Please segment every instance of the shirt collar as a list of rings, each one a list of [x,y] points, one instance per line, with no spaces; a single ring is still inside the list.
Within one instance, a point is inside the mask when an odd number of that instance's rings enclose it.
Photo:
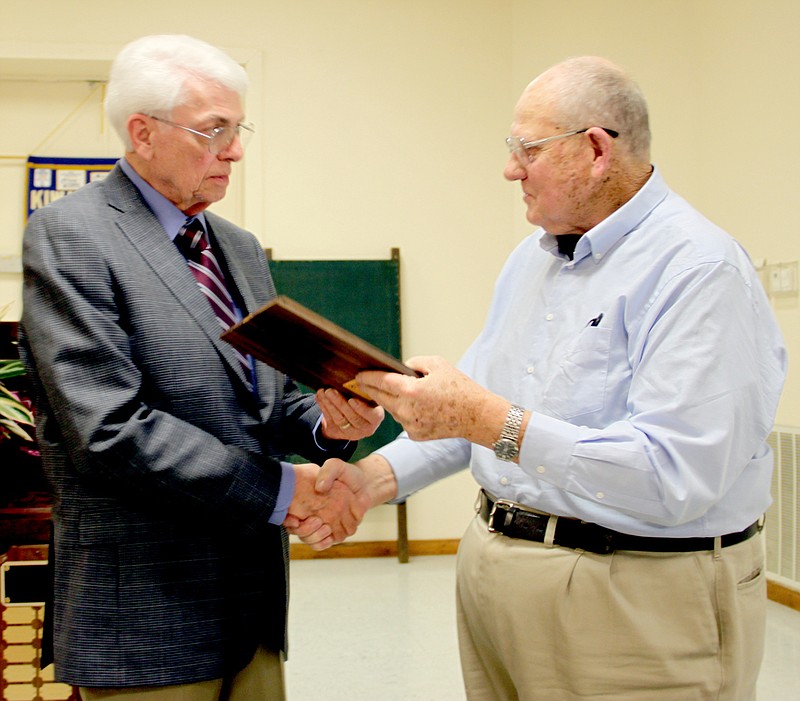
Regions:
[[[174,240],[187,221],[187,215],[180,210],[164,196],[153,188],[145,179],[141,177],[125,158],[121,158],[120,165],[123,171],[133,183],[171,240]],[[194,217],[202,222],[203,226],[207,229],[204,214],[200,213]]]
[[[582,236],[576,245],[573,262],[576,263],[583,258],[590,255],[598,262],[625,236],[632,232],[668,194],[668,189],[658,169],[654,166],[651,175],[642,188],[625,204]],[[540,239],[540,247],[556,256],[567,258],[559,253],[555,236],[544,232]]]

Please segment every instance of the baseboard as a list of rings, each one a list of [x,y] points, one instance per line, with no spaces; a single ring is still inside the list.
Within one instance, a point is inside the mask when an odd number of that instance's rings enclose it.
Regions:
[[[291,543],[290,548],[291,559],[296,560],[341,558],[391,557],[398,556],[398,546],[396,541],[367,541],[363,542],[346,542],[320,552],[314,550],[302,543]],[[445,539],[441,540],[409,540],[409,555],[414,556],[441,555],[451,555],[457,552],[459,539]],[[800,592],[768,579],[767,584],[767,594],[769,599],[800,611]]]
[[[800,611],[800,591],[793,589],[774,581],[767,579],[767,594],[769,599],[776,602],[787,606],[795,610]]]
[[[397,541],[366,541],[364,542],[346,542],[319,552],[302,543],[291,543],[290,548],[290,557],[294,560],[342,558],[395,557],[399,554]],[[456,553],[460,539],[447,539],[445,540],[413,540],[408,543],[409,556],[444,555],[451,555]]]

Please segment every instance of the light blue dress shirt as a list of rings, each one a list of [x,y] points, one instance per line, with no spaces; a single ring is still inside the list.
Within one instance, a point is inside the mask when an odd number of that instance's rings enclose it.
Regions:
[[[379,451],[393,466],[402,496],[469,465],[477,482],[494,495],[558,515],[581,518],[625,533],[666,537],[714,536],[742,530],[764,513],[770,503],[772,456],[765,440],[771,429],[786,373],[786,351],[767,298],[747,254],[740,245],[668,188],[656,169],[646,184],[629,202],[578,240],[573,261],[558,252],[556,238],[546,233],[528,237],[513,252],[500,275],[486,325],[458,366],[483,386],[532,412],[521,448],[519,465],[495,459],[493,451],[457,438],[415,443],[405,435]]]

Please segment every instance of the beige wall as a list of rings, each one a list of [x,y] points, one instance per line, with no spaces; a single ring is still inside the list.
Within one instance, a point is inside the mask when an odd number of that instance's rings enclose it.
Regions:
[[[0,64],[0,156],[28,154],[85,98],[87,102],[35,155],[119,155],[86,81],[71,84],[7,79],[26,71],[63,72],[71,65],[84,76],[105,65],[123,43],[142,34],[183,31],[224,46],[246,65],[254,81],[247,108],[259,131],[238,171],[239,181],[220,211],[247,226],[280,258],[385,257],[393,245],[402,248],[404,346],[407,355],[436,353],[455,361],[481,326],[496,273],[513,245],[528,232],[517,187],[503,182],[504,144],[513,105],[525,84],[545,67],[571,54],[598,53],[622,63],[637,76],[650,101],[654,136],[653,156],[673,187],[738,238],[754,257],[783,262],[800,258],[800,242],[791,230],[790,207],[798,188],[798,142],[793,136],[798,94],[793,70],[800,62],[800,48],[790,35],[800,16],[795,0],[668,0],[546,3],[538,0],[366,0],[250,0],[228,4],[198,0],[191,7],[141,0],[134,10],[120,2],[83,0],[78,18],[69,2],[5,0]],[[471,509],[475,484],[463,473],[414,496],[409,505],[410,536],[417,539],[459,537]],[[21,240],[23,163],[0,158],[0,256],[16,253]],[[794,358],[800,353],[797,296],[774,303]],[[371,514],[357,537],[363,540],[388,539],[394,535],[394,509],[385,506]],[[778,422],[800,426],[800,378],[792,372]],[[0,304],[15,302],[7,318],[18,316],[19,276],[0,273]]]

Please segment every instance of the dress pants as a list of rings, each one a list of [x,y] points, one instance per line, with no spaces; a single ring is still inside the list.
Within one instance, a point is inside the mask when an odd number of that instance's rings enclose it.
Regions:
[[[471,701],[754,701],[757,676],[763,655],[766,613],[766,587],[763,539],[761,533],[735,546],[691,553],[659,553],[624,551],[601,555],[492,534],[483,520],[476,516],[462,539],[457,560],[457,586],[459,645],[467,698]]]
[[[102,688],[80,688],[82,701],[259,701],[285,701],[286,697],[283,664],[283,653],[270,651],[259,646],[252,661],[241,671],[230,679],[217,679],[189,684],[161,687]]]

